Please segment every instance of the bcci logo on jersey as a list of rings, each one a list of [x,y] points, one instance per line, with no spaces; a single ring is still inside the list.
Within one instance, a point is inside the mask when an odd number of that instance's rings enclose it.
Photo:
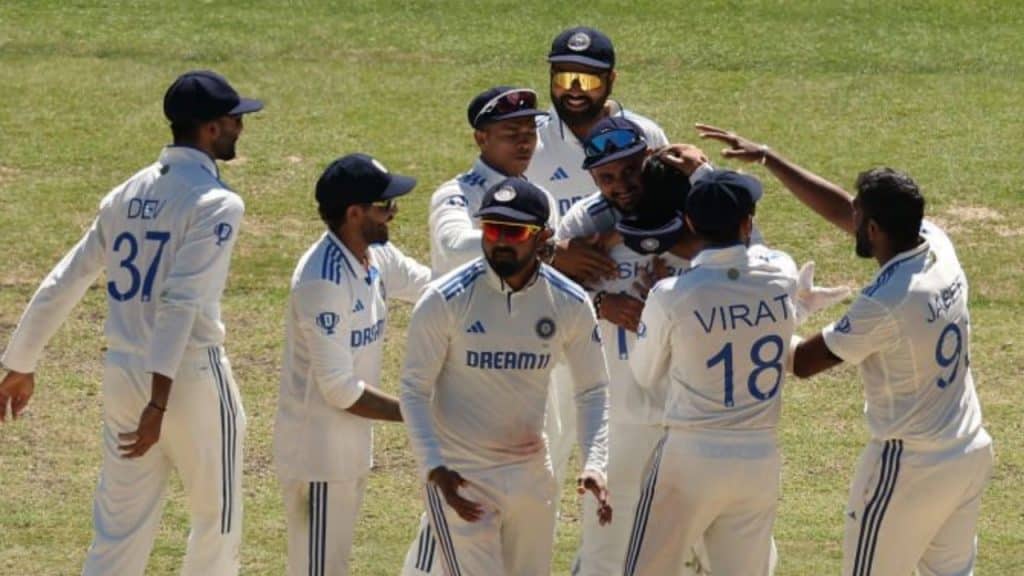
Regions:
[[[544,340],[550,339],[554,334],[556,330],[556,326],[553,320],[547,317],[539,319],[535,327],[535,330],[538,337]]]
[[[225,242],[230,239],[234,228],[228,223],[222,222],[215,225],[214,232],[217,239],[216,245],[221,246]]]
[[[335,313],[331,312],[323,312],[316,316],[316,325],[323,331],[325,335],[333,335],[339,320],[339,316]]]

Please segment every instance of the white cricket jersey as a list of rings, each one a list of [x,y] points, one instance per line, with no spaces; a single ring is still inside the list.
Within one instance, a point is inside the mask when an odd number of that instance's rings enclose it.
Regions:
[[[431,267],[436,275],[441,275],[481,255],[481,235],[479,219],[474,216],[479,209],[485,192],[490,188],[508,177],[490,166],[478,157],[470,170],[442,184],[431,197],[429,220]],[[547,195],[551,207],[548,225],[554,232],[558,217],[554,202],[549,193],[538,185]]]
[[[537,116],[538,142],[530,164],[525,174],[528,180],[548,190],[557,202],[558,214],[560,218],[567,213],[571,206],[598,189],[589,172],[581,167],[585,158],[582,142],[559,117],[553,105],[546,116]],[[662,129],[650,119],[621,108],[616,102],[612,104],[618,108],[615,114],[634,122],[644,133],[649,148],[655,149],[668,144],[668,140]]]
[[[373,245],[369,247],[369,267],[365,268],[337,237],[328,230],[300,259],[292,278],[286,326],[287,334],[285,345],[274,437],[277,470],[280,477],[313,481],[338,481],[356,478],[368,472],[372,463],[372,421],[345,411],[362,395],[366,384],[380,388],[383,345],[387,322],[387,297],[414,303],[430,280],[430,270],[403,254],[391,244]]]
[[[866,418],[872,437],[877,440],[900,439],[918,449],[941,451],[969,449],[989,444],[990,439],[982,427],[981,411],[970,369],[970,333],[967,280],[950,239],[940,228],[925,220],[921,230],[922,243],[910,250],[896,255],[879,270],[871,284],[864,288],[843,317],[823,330],[824,341],[830,350],[845,362],[858,365],[864,386]]]
[[[215,160],[195,148],[173,146],[163,149],[158,161],[137,173],[106,195],[89,230],[42,282],[14,332],[2,360],[6,367],[23,372],[34,371],[42,349],[102,270],[106,269],[108,313],[105,328],[108,350],[143,356],[145,370],[174,378],[185,351],[220,345],[225,340],[219,302],[226,280],[232,250],[244,210],[242,199],[221,182]]]
[[[604,319],[600,319],[599,323],[610,379],[609,391],[610,401],[609,421],[660,425],[663,421],[668,385],[667,377],[646,387],[637,386],[630,364],[630,358],[637,342],[637,334]],[[639,297],[632,285],[641,279],[643,271],[650,269],[650,264],[655,255],[639,254],[623,244],[617,244],[607,253],[616,264],[618,272],[617,278],[603,281],[594,287],[594,292],[625,293],[638,299]],[[665,262],[670,276],[677,276],[684,273],[690,266],[689,261],[667,252],[658,256]]]
[[[640,386],[652,386],[666,376],[670,379],[665,421],[668,426],[701,430],[774,431],[780,412],[786,353],[796,324],[794,302],[797,280],[796,266],[788,254],[758,245],[701,250],[685,275],[660,281],[650,292],[643,312],[640,336],[630,362]]]
[[[431,283],[413,311],[409,326],[406,358],[401,380],[401,403],[412,446],[424,476],[441,464],[459,471],[478,471],[547,457],[544,423],[551,369],[563,358],[570,367],[575,388],[579,435],[585,468],[604,472],[607,458],[607,370],[599,341],[595,316],[587,295],[579,286],[547,265],[541,265],[530,285],[512,292],[481,257]]]

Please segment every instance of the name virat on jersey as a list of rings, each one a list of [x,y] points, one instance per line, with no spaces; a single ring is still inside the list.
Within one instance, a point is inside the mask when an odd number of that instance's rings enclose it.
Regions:
[[[755,307],[740,303],[727,305],[714,306],[704,310],[693,310],[693,314],[697,319],[705,333],[710,334],[716,327],[724,331],[736,330],[738,326],[757,327],[763,322],[775,323],[789,318],[793,306],[788,294],[783,293],[773,298],[760,300]]]

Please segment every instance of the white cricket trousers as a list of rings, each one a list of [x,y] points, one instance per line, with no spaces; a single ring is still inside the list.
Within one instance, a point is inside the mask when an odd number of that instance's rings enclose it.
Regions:
[[[623,573],[627,575],[662,576],[677,573],[686,560],[686,556],[702,534],[714,576],[766,576],[770,573],[772,532],[780,485],[780,458],[773,433],[735,433],[728,431],[698,431],[670,428],[650,459],[643,489],[636,510]]]
[[[881,576],[911,574],[916,567],[920,576],[968,576],[972,574],[976,553],[976,536],[981,496],[991,474],[993,462],[991,443],[951,458],[937,458],[931,454],[915,450],[901,439],[871,441],[863,452],[850,490],[844,538],[843,576]]]
[[[184,485],[191,526],[181,573],[185,575],[237,575],[239,568],[239,551],[242,528],[242,450],[247,422],[229,363],[220,347],[188,351],[173,381],[159,441],[143,456],[134,460],[120,457],[118,434],[136,431],[141,413],[151,398],[151,375],[144,371],[142,356],[110,351],[106,355],[103,383],[103,460],[93,505],[94,535],[83,570],[85,576],[117,575],[126,576],[143,575],[152,548],[161,515],[166,484],[171,471],[176,469]]]
[[[633,516],[641,491],[645,475],[645,467],[655,449],[665,434],[665,427],[640,423],[611,421],[609,425],[609,458],[607,476],[610,503],[613,510],[613,521],[603,526],[598,521],[596,499],[588,495],[582,499],[582,540],[572,571],[572,576],[606,576],[621,573],[631,532]],[[670,573],[670,576],[698,576],[707,573],[709,563],[703,548],[703,539],[698,539],[695,549],[685,556],[678,569]]]
[[[285,509],[288,537],[288,576],[345,576],[349,574],[349,562],[357,518],[362,502],[367,480],[366,475],[347,481],[318,482],[288,479],[280,480]]]
[[[432,529],[435,534],[443,571],[449,576],[549,576],[553,550],[554,517],[552,510],[558,491],[553,474],[544,459],[477,472],[459,472],[468,483],[459,490],[462,496],[482,505],[483,516],[474,522],[466,522],[446,503],[440,490],[430,482],[426,487],[426,501]]]
[[[576,444],[576,407],[570,372],[565,364],[558,363],[552,371],[546,406],[545,423],[545,434],[557,485],[562,486],[570,457]],[[431,528],[428,513],[421,514],[417,535],[408,549],[400,576],[440,576],[442,572],[435,534]],[[552,512],[552,539],[554,539],[559,507],[559,500],[556,496]]]

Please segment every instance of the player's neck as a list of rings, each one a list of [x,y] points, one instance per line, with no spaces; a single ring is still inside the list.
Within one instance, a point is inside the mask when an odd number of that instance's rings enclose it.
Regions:
[[[204,153],[216,164],[216,158],[212,146],[206,145],[200,142],[190,141],[183,141],[175,140],[173,145],[177,147],[185,147],[194,149]]]
[[[874,249],[874,256],[880,267],[883,267],[898,255],[911,250],[921,245],[925,240],[919,236],[915,241],[906,245],[896,246],[892,246],[885,244]]]
[[[340,229],[332,231],[335,235],[364,268],[368,268],[369,260],[368,251],[369,245],[358,232],[349,230],[345,227],[341,227]]]
[[[531,264],[527,266],[522,270],[508,277],[501,279],[514,291],[522,290],[527,285],[537,272],[539,265],[539,261],[534,259]]]

